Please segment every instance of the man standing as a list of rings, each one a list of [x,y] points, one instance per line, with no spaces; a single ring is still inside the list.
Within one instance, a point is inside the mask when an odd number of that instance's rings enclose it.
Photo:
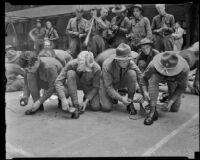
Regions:
[[[152,37],[152,33],[149,19],[147,17],[143,17],[142,14],[143,14],[143,10],[142,5],[138,4],[137,4],[133,6],[133,13],[134,17],[131,21],[131,27],[130,32],[127,36],[127,38],[131,40],[130,45],[132,50],[137,51],[137,46],[141,39],[146,38],[151,39]]]
[[[152,31],[155,37],[154,38],[154,42],[155,50],[156,48],[159,52],[168,51],[173,51],[173,39],[172,34],[174,31],[174,22],[175,24],[174,16],[165,12],[165,4],[156,4],[156,8],[159,13],[159,15],[155,16],[152,21]]]
[[[156,109],[158,95],[159,93],[159,84],[162,80],[163,81],[167,82],[169,95],[169,99],[168,103],[164,105],[165,107],[164,106],[165,111],[178,112],[179,109],[181,104],[181,96],[184,92],[187,86],[187,80],[189,71],[189,67],[185,59],[180,56],[173,51],[168,51],[159,54],[154,57],[154,58],[150,63],[144,72],[143,83],[143,87],[144,95],[145,99],[150,101],[150,111],[146,118],[145,117],[144,124],[147,125],[151,125],[154,121],[158,119],[158,113]],[[147,85],[148,87],[148,93],[147,90]]]
[[[133,57],[131,55],[131,50],[129,46],[123,43],[121,43],[116,49],[116,53],[114,56],[110,56],[109,58],[104,61],[102,69],[103,75],[101,83],[100,96],[100,101],[102,109],[102,111],[108,112],[112,110],[113,106],[113,100],[118,100],[122,102],[127,108],[127,111],[132,115],[137,115],[137,112],[132,102],[135,92],[137,79],[139,84],[141,84],[142,74],[136,64],[132,61]],[[128,88],[128,100],[127,98],[120,95],[117,90],[121,89],[125,89],[123,88]]]
[[[156,55],[160,53],[156,50],[152,48],[153,42],[147,38],[143,38],[145,39],[142,39],[138,45],[138,48],[141,49],[141,52],[140,52],[138,57],[136,59],[136,63],[141,71],[144,72],[144,71],[148,65],[154,57]]]
[[[82,49],[83,42],[86,36],[86,34],[87,20],[82,17],[84,12],[83,8],[79,7],[76,10],[76,17],[70,19],[67,26],[66,30],[66,34],[68,34],[70,35],[69,40],[69,48],[71,52],[73,58],[77,58],[77,56],[80,52]]]
[[[176,22],[175,25],[175,33],[172,34],[172,35],[174,39],[174,50],[177,51],[181,51],[183,43],[183,37],[184,31],[181,27],[179,22]]]
[[[91,37],[87,48],[88,48],[89,52],[90,51],[94,54],[94,58],[100,53],[104,51],[105,47],[105,43],[103,37],[103,31],[109,28],[109,22],[105,19],[108,14],[108,11],[105,7],[101,8],[101,17],[98,18],[97,15],[97,9],[95,8],[91,9],[91,14],[92,18],[89,20],[88,27],[89,27],[92,25]],[[87,30],[88,32],[89,28]],[[93,22],[93,24],[92,23],[90,22]]]
[[[29,36],[34,43],[34,49],[35,49],[37,54],[39,54],[39,51],[43,48],[43,44],[44,38],[46,32],[45,28],[42,28],[41,23],[41,22],[38,18],[36,21],[36,27],[32,29],[29,33]]]
[[[25,91],[26,91],[20,101],[24,101],[23,105],[27,105],[28,103],[28,99],[31,93],[32,98],[34,103],[33,103],[32,107],[25,112],[26,115],[31,115],[35,113],[39,110],[44,110],[43,105],[43,104],[55,91],[54,83],[62,68],[62,64],[59,61],[52,57],[38,57],[34,52],[28,51],[24,51],[20,56],[20,66],[26,70],[27,71],[25,77],[25,85],[27,86]],[[44,88],[44,93],[40,98],[40,90]]]
[[[101,73],[101,69],[99,65],[94,61],[93,53],[86,51],[82,51],[78,56],[78,58],[70,61],[65,67],[57,78],[55,82],[56,92],[57,90],[58,95],[62,102],[63,111],[64,110],[68,111],[69,109],[69,103],[66,98],[71,97],[73,105],[76,111],[72,114],[72,118],[79,118],[79,114],[80,112],[85,110],[86,106],[90,107],[90,109],[94,111],[98,111],[100,109],[99,98],[100,78]],[[84,94],[83,103],[79,104],[77,90],[83,90]]]
[[[117,15],[111,20],[111,29],[112,31],[109,40],[110,38],[109,42],[112,47],[112,48],[116,48],[122,43],[127,43],[126,36],[126,35],[130,29],[131,25],[130,21],[129,20],[127,16],[126,18],[126,7],[123,5],[116,5],[111,11]]]

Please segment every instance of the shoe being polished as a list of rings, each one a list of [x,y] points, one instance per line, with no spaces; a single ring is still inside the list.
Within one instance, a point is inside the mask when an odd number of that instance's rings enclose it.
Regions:
[[[72,113],[71,118],[76,119],[80,118],[79,117],[79,105],[74,105],[75,111]]]
[[[145,119],[144,122],[145,125],[149,125],[154,124],[152,123],[158,119],[158,113],[156,109],[155,110],[153,114],[152,113],[153,111],[150,112]]]
[[[44,111],[44,107],[42,103],[38,109],[34,111],[30,109],[25,112],[25,115],[32,115],[36,113],[38,111]]]
[[[133,103],[131,103],[127,106],[127,110],[130,115],[136,115],[137,113],[137,112],[135,108]]]

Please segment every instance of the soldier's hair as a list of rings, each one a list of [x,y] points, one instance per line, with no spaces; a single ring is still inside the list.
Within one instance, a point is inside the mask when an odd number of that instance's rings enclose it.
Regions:
[[[156,4],[155,7],[158,8],[158,7],[163,6],[165,9],[165,4]]]
[[[23,68],[25,68],[33,66],[38,59],[36,52],[32,51],[22,51],[22,52],[19,58],[19,65]]]

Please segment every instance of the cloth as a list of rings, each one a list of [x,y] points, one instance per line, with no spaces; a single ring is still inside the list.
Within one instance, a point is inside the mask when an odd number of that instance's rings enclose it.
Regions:
[[[59,61],[54,58],[50,57],[40,57],[40,64],[38,70],[34,73],[27,73],[27,76],[25,76],[27,82],[26,83],[27,87],[25,88],[29,89],[30,92],[32,97],[33,97],[34,102],[39,99],[39,100],[41,104],[45,102],[55,91],[54,83],[57,77],[61,71],[62,67],[62,65]],[[40,89],[44,89],[45,90],[43,95],[41,98],[39,93]],[[27,90],[25,94],[24,95],[29,97],[29,95],[26,95],[28,92]]]
[[[172,87],[173,91],[173,93],[171,93],[170,99],[175,101],[179,99],[182,93],[184,93],[185,90],[187,86],[187,82],[189,71],[189,67],[186,62],[186,64],[184,67],[182,72],[177,75],[172,77],[166,76],[161,75],[155,68],[152,62],[148,65],[148,66],[144,72],[144,76],[142,80],[142,82],[144,86],[148,86],[148,90],[150,98],[150,105],[152,106],[156,106],[157,102],[158,95],[159,91],[159,83],[162,82],[167,82],[170,88],[172,83],[176,84],[175,88]]]
[[[106,90],[106,91],[111,98],[114,99],[121,100],[122,97],[121,96],[115,89],[114,86],[118,86],[121,82],[121,81],[126,74],[129,70],[132,70],[136,72],[136,76],[139,84],[141,85],[142,73],[134,62],[133,63],[132,59],[127,67],[128,68],[123,69],[122,77],[121,75],[120,77],[120,68],[116,61],[114,60],[113,56],[112,56],[108,58],[108,59],[104,61],[102,69],[103,77],[103,82],[105,86]]]
[[[131,27],[130,32],[132,35],[131,46],[133,45],[134,48],[137,47],[137,46],[141,39],[146,38],[150,39],[151,41],[152,35],[152,34],[150,22],[148,18],[146,17],[141,16],[138,20],[134,18],[131,21]]]
[[[68,71],[72,70],[75,71],[78,76],[80,80],[79,81],[85,86],[91,86],[92,88],[92,90],[86,94],[86,97],[90,100],[96,95],[100,86],[100,75],[101,69],[99,65],[95,62],[94,63],[92,67],[92,72],[81,72],[81,73],[77,71],[77,65],[78,67],[77,59],[73,59],[64,67],[59,75],[56,80],[55,83],[56,90],[60,99],[64,98],[65,97],[64,88],[65,82],[67,79],[67,75]],[[76,97],[77,93],[76,90],[70,89],[74,91],[73,92],[75,96],[71,96],[73,97]],[[74,102],[77,102],[77,98],[74,98]]]
[[[183,36],[184,30],[180,27],[176,29],[175,28],[175,33],[172,34],[172,35],[174,38],[174,50],[176,51],[180,51],[182,49],[183,41]]]
[[[150,62],[151,62],[155,55],[159,54],[159,52],[157,50],[153,49],[152,49],[149,54],[150,55],[145,55],[142,51],[136,59],[136,63],[141,71],[143,72],[146,68]]]
[[[130,29],[131,27],[131,23],[128,18],[129,17],[125,17],[121,23],[119,27],[126,30],[127,31],[121,31],[121,29],[118,33],[118,34],[112,44],[111,43],[112,48],[117,48],[119,44],[123,43],[127,43],[126,36],[126,35]],[[112,18],[111,23],[111,28],[114,24],[115,26],[118,20],[118,17],[116,16]]]
[[[153,38],[154,45],[155,49],[156,49],[160,52],[167,51],[172,51],[174,48],[174,41],[172,35],[172,34],[174,31],[174,26],[175,22],[174,17],[173,15],[169,14],[166,13],[164,16],[158,15],[153,18],[152,23],[152,31],[154,35]],[[165,24],[167,27],[168,28],[164,30],[160,33],[156,33],[155,30],[158,29],[159,29],[164,26]]]

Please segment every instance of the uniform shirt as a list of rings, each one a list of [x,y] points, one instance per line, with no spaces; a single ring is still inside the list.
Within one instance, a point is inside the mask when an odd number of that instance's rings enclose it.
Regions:
[[[65,98],[64,87],[65,82],[67,77],[67,72],[70,70],[74,70],[79,78],[81,84],[84,85],[88,86],[93,87],[93,89],[87,93],[86,98],[88,98],[90,100],[97,94],[98,90],[100,87],[100,79],[101,69],[99,65],[95,62],[94,63],[92,67],[92,72],[79,72],[77,71],[78,63],[77,64],[78,60],[76,59],[72,59],[62,70],[62,71],[57,78],[55,82],[55,86],[59,97],[61,98],[59,99]]]
[[[131,60],[127,68],[123,69],[122,69],[122,73],[120,73],[120,69],[121,69],[117,64],[114,58],[114,56],[112,56],[110,57],[104,61],[102,69],[103,75],[103,79],[104,85],[109,96],[113,99],[121,100],[122,97],[121,96],[114,88],[115,85],[120,83],[125,73],[129,70],[134,70],[136,72],[137,76],[138,83],[141,85],[142,73],[136,64]]]
[[[180,27],[176,28],[174,33],[172,35],[174,36],[175,40],[179,39],[183,37],[184,30]]]
[[[125,17],[121,23],[119,27],[124,28],[128,30],[127,32],[119,31],[118,36],[123,36],[124,38],[126,33],[127,34],[131,27],[131,24],[128,18],[129,17]],[[115,26],[118,20],[118,17],[116,16],[112,18],[111,23],[111,28],[114,24]]]
[[[58,39],[59,37],[57,32],[53,27],[49,29],[46,29],[46,32],[45,37],[46,37],[51,40],[51,39],[55,38]]]
[[[148,66],[144,72],[144,78],[143,76],[142,82],[144,86],[148,86],[148,82],[151,77],[152,74],[157,74],[162,78],[159,80],[166,80],[168,82],[172,82],[177,83],[177,86],[175,90],[173,96],[172,94],[171,100],[172,100],[176,101],[178,97],[180,97],[182,93],[184,93],[187,86],[187,81],[189,70],[189,66],[188,66],[186,61],[184,66],[182,72],[175,76],[165,76],[159,73],[155,68],[153,63],[151,62]],[[157,102],[157,96],[155,95],[158,95],[157,91],[159,91],[155,88],[157,88],[159,82],[152,82],[151,80],[151,87],[149,87],[149,92],[151,89],[151,93],[154,93],[151,96],[151,105],[156,106]]]
[[[131,21],[131,26],[130,33],[132,33],[133,37],[132,35],[133,40],[135,43],[136,46],[140,41],[141,39],[146,38],[151,39],[152,35],[152,33],[149,19],[146,17],[141,16],[139,19],[137,19],[133,18]]]
[[[40,63],[39,67],[37,71],[39,76],[39,79],[43,81],[48,83],[48,89],[45,89],[43,96],[42,97],[41,96],[39,100],[41,104],[45,102],[55,91],[54,83],[57,77],[61,71],[62,69],[62,65],[59,61],[54,58],[50,57],[40,57]]]
[[[138,63],[140,60],[144,60],[145,61],[147,65],[151,62],[155,55],[159,54],[159,51],[158,51],[154,49],[152,49],[149,54],[150,55],[145,55],[142,51],[136,59],[136,63],[138,66]]]
[[[162,31],[164,32],[159,34],[162,35],[166,35],[164,36],[172,34],[174,31],[173,26],[174,28],[175,21],[174,16],[170,14],[166,14],[168,13],[164,14],[162,17],[160,14],[154,17],[152,21],[152,28],[151,26],[153,33],[155,29],[159,29],[163,27],[164,23],[168,28],[168,29],[164,31]],[[157,34],[156,32],[155,34]]]
[[[79,20],[77,20],[77,17],[73,17],[75,18],[71,18],[68,23],[66,30],[67,31],[80,32],[78,33],[82,34],[86,33],[86,29],[88,24],[87,25],[88,21],[86,19],[82,18]]]
[[[6,71],[7,85],[13,84],[11,83],[15,80],[16,80],[18,75],[22,75],[20,76],[24,77],[25,72],[18,64],[12,63],[6,63],[5,65]]]
[[[31,31],[37,40],[43,40],[46,32],[46,29],[44,28],[38,28],[36,27],[31,30]]]

